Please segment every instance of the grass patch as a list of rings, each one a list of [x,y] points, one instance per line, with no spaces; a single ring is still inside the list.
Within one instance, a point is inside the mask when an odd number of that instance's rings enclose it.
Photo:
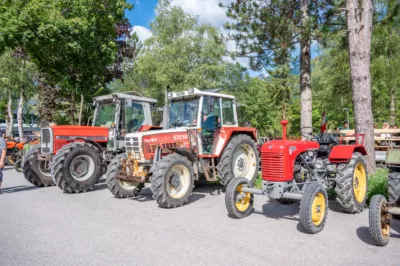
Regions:
[[[373,195],[380,194],[384,196],[388,199],[388,171],[384,169],[377,169],[373,174],[369,175],[368,184],[368,193],[367,204],[369,204],[369,202]]]
[[[262,179],[260,173],[257,177],[256,182],[255,180],[254,186],[255,188],[260,189],[262,188]]]

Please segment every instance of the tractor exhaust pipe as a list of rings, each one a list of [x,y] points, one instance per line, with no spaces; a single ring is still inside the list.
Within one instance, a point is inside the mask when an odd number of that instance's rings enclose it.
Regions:
[[[287,139],[287,124],[290,123],[286,120],[281,120],[281,123],[283,127],[282,134],[282,138],[285,142]]]
[[[169,127],[169,115],[168,100],[168,96],[169,86],[167,86],[167,88],[165,92],[165,101],[163,111],[163,129],[168,129]]]

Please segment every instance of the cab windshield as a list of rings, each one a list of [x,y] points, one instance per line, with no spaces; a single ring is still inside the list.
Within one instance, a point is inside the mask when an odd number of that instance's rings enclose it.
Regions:
[[[94,124],[96,126],[101,126],[110,128],[114,122],[115,115],[116,109],[116,104],[114,103],[103,103],[98,106],[98,114],[96,120]]]
[[[186,99],[174,101],[171,101],[170,110],[170,122],[169,124],[171,128],[176,127],[187,127],[196,126],[197,122],[197,118],[199,103],[199,98],[192,98],[190,99]]]

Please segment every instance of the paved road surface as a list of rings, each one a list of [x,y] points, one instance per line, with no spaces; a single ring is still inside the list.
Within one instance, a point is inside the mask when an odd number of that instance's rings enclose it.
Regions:
[[[89,193],[74,195],[64,194],[56,187],[38,189],[27,182],[22,175],[10,169],[4,171],[5,177],[3,193],[0,197],[0,265],[195,265],[400,265],[399,254],[400,235],[393,230],[390,244],[383,248],[373,246],[369,237],[368,227],[368,211],[357,215],[341,214],[334,205],[330,209],[325,229],[317,235],[304,234],[298,224],[298,205],[283,206],[276,203],[265,204],[265,197],[256,196],[256,205],[258,212],[245,219],[237,220],[228,217],[225,207],[223,194],[219,194],[215,187],[209,187],[196,190],[191,199],[191,203],[181,208],[168,210],[158,208],[147,188],[138,199],[115,199],[104,186],[99,186],[97,190]],[[400,232],[400,223],[396,223],[393,228]]]

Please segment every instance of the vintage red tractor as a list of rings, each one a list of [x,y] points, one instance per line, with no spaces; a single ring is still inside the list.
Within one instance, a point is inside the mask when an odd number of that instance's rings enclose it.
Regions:
[[[249,127],[240,127],[237,118],[235,97],[214,92],[189,89],[188,91],[178,92],[169,92],[167,98],[171,107],[164,112],[164,130],[131,133],[126,135],[126,155],[122,155],[115,158],[108,167],[106,183],[109,189],[115,197],[120,198],[135,197],[144,186],[145,182],[151,182],[151,188],[154,198],[160,207],[167,208],[179,207],[186,203],[193,189],[195,181],[217,181],[219,176],[221,184],[225,187],[233,176],[243,177],[250,185],[254,182],[258,174],[259,162],[259,155],[256,144],[256,129]]]
[[[29,152],[24,156],[23,169],[25,178],[36,186],[50,186],[55,184],[65,192],[69,193],[78,192],[83,192],[93,189],[107,169],[107,163],[117,155],[125,152],[125,134],[153,129],[152,122],[152,106],[156,105],[156,100],[144,97],[134,92],[115,93],[94,98],[95,109],[92,126],[59,125],[42,128],[40,145],[33,146]]]
[[[337,195],[336,200],[344,211],[350,213],[356,213],[363,210],[367,196],[367,173],[363,155],[367,155],[363,145],[364,135],[360,134],[356,135],[356,145],[343,145],[331,135],[325,134],[319,134],[315,136],[303,136],[310,140],[286,140],[286,127],[289,122],[285,121],[280,122],[283,126],[283,140],[274,140],[267,142],[261,147],[262,189],[257,189],[246,179],[237,177],[231,181],[227,188],[225,196],[226,207],[230,215],[236,218],[243,218],[253,213],[254,194],[265,195],[283,204],[287,204],[300,199],[300,223],[307,233],[314,234],[320,232],[324,227],[328,212],[328,204],[327,189],[334,188]]]

